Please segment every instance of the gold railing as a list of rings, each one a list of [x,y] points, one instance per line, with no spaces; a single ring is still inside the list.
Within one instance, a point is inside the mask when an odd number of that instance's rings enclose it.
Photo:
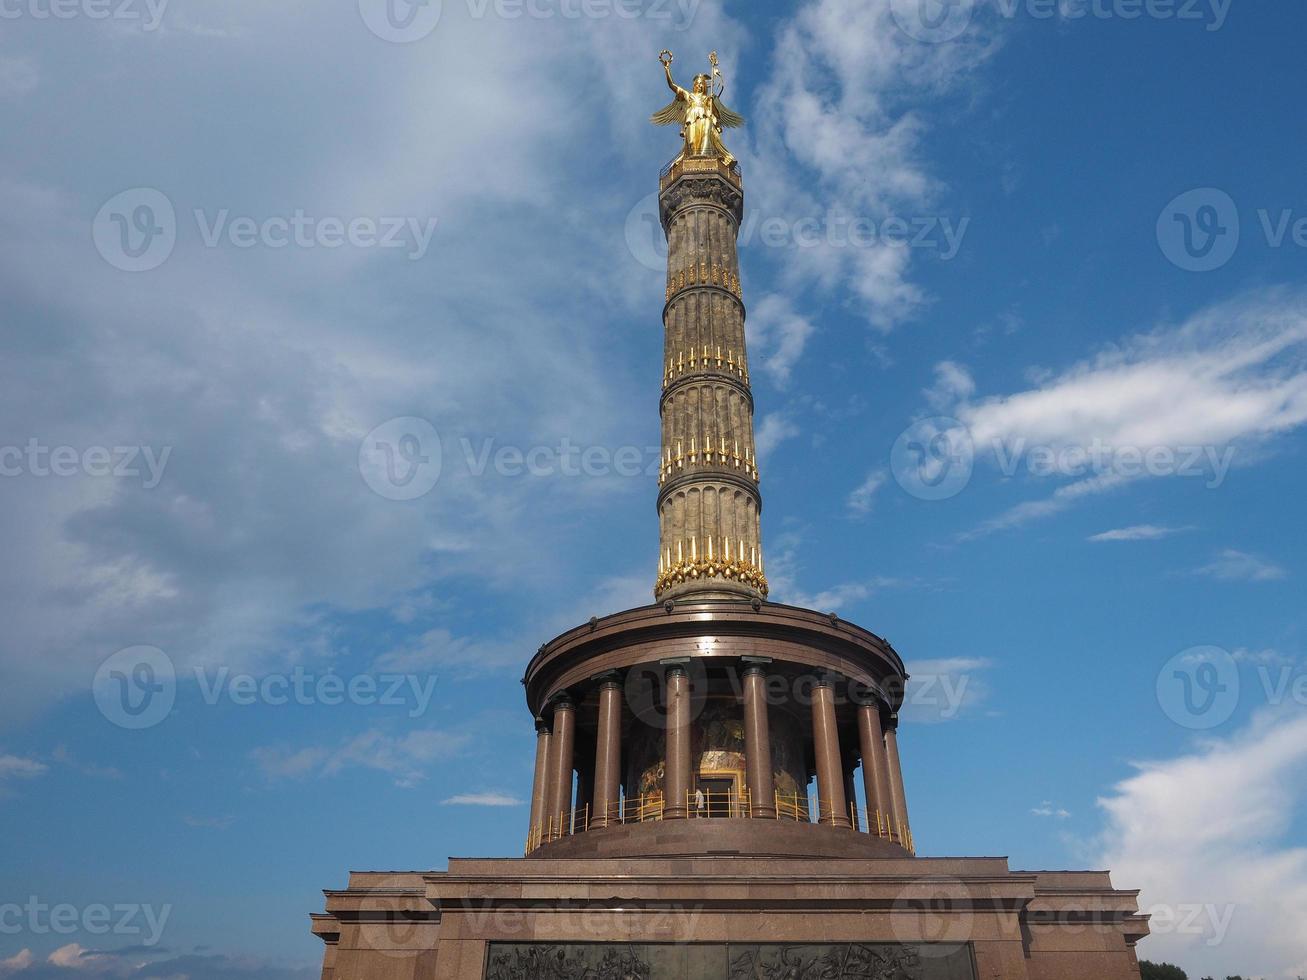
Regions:
[[[686,794],[686,819],[771,819],[807,823],[815,822],[832,823],[832,810],[828,801],[802,794],[775,793],[771,812],[761,816],[762,811],[751,804],[748,791],[713,792],[693,791]],[[626,798],[607,806],[602,813],[587,805],[545,819],[529,831],[524,852],[530,853],[544,844],[607,826],[633,824],[665,819],[666,801],[661,792]],[[850,803],[847,809],[847,818],[851,828],[901,845],[915,855],[915,845],[911,831],[891,816]]]

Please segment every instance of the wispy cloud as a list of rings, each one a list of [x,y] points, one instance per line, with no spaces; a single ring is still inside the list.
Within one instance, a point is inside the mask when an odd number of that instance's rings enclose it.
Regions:
[[[315,746],[296,748],[281,746],[260,747],[250,754],[267,779],[296,779],[334,776],[345,770],[358,768],[376,770],[392,776],[396,786],[409,789],[424,780],[431,765],[456,757],[471,741],[470,735],[433,730],[418,730],[399,737],[372,730],[352,737],[333,747]]]
[[[1009,395],[973,399],[969,374],[956,364],[941,365],[938,383],[927,395],[933,410],[946,410],[965,425],[978,458],[994,464],[1017,484],[1059,479],[1066,481],[1046,497],[1017,504],[962,536],[968,538],[1017,526],[1064,511],[1079,501],[1151,476],[1200,477],[1209,488],[1219,487],[1232,463],[1249,464],[1264,454],[1266,442],[1307,422],[1307,294],[1282,289],[1245,296],[1206,309],[1178,327],[1167,326],[1130,338],[1063,372],[1049,373],[1039,386]]]
[[[755,439],[757,454],[760,460],[764,460],[784,441],[800,434],[800,428],[784,412],[772,412],[764,416],[757,425]]]
[[[1284,568],[1270,561],[1248,553],[1234,549],[1224,549],[1210,562],[1193,570],[1193,574],[1223,581],[1266,582],[1285,578],[1288,573]]]
[[[878,469],[871,472],[861,484],[850,493],[846,503],[848,511],[855,516],[865,516],[871,512],[876,494],[886,483],[889,474],[883,469]]]
[[[1193,526],[1175,527],[1144,524],[1110,530],[1090,536],[1087,540],[1091,542],[1120,542],[1156,540],[1193,530]]]
[[[751,306],[746,326],[751,359],[755,371],[761,367],[778,387],[788,386],[792,370],[804,351],[808,340],[815,328],[811,320],[796,311],[791,299],[781,294],[767,294]]]
[[[443,805],[490,807],[514,807],[524,805],[524,801],[506,794],[490,792],[485,793],[460,794],[441,801]]]
[[[1044,818],[1066,819],[1071,816],[1070,812],[1064,808],[1046,800],[1030,811],[1032,815]]]
[[[32,778],[43,775],[48,771],[48,766],[34,759],[7,754],[0,754],[0,781],[13,778]]]
[[[0,962],[0,977],[39,980],[101,977],[122,980],[165,978],[169,980],[315,980],[321,972],[319,967],[281,964],[257,958],[193,953],[178,955],[164,947],[133,946],[121,949],[88,949],[75,942],[55,949],[42,961],[28,948]]]

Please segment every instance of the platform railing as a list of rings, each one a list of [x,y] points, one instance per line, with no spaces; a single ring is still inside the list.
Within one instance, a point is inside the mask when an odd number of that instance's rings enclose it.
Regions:
[[[772,819],[806,823],[832,823],[832,807],[830,801],[804,794],[774,793],[772,813],[765,817],[758,816],[747,791],[691,791],[686,795],[685,810],[687,819]],[[598,811],[588,804],[547,818],[529,830],[524,851],[529,854],[543,844],[608,826],[635,824],[665,819],[666,801],[661,792],[625,798]],[[848,803],[847,814],[851,829],[902,845],[910,853],[916,854],[912,832],[891,815]]]

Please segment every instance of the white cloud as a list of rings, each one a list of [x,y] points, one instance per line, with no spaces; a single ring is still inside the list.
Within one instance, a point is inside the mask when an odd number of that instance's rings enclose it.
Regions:
[[[48,766],[36,760],[8,754],[0,754],[0,781],[11,778],[33,778],[45,774],[48,770]]]
[[[933,408],[944,410],[971,397],[975,390],[975,383],[969,371],[964,367],[952,361],[944,361],[935,366],[936,382],[924,392],[928,402]]]
[[[1225,738],[1202,740],[1191,753],[1173,759],[1137,763],[1138,773],[1117,785],[1099,804],[1107,818],[1096,862],[1110,869],[1119,887],[1141,887],[1141,910],[1154,910],[1153,935],[1140,945],[1141,958],[1179,963],[1193,976],[1245,975],[1287,979],[1307,972],[1307,933],[1300,927],[1307,918],[1307,848],[1288,843],[1285,836],[1300,815],[1307,786],[1307,719],[1298,708],[1263,712],[1246,728]]]
[[[784,441],[800,434],[800,428],[784,412],[774,412],[766,414],[756,425],[755,442],[758,459],[762,462]]]
[[[1264,455],[1269,440],[1307,423],[1307,296],[1281,289],[1246,296],[1204,310],[1179,327],[1165,327],[1126,340],[1069,369],[1045,376],[1035,388],[1009,395],[972,400],[956,365],[940,365],[944,388],[932,391],[932,406],[938,410],[950,382],[958,397],[947,409],[968,427],[977,455],[1017,475],[1071,479],[1045,498],[1020,503],[963,537],[1009,528],[1063,511],[1084,498],[1104,493],[1148,476],[1194,477],[1218,488],[1232,463],[1245,466]],[[1055,461],[1047,475],[1033,466],[1044,452]],[[1161,462],[1149,462],[1152,451]]]
[[[863,482],[851,492],[847,500],[848,510],[855,515],[864,516],[871,512],[875,495],[887,480],[886,470],[880,469],[871,472]]]
[[[757,95],[753,123],[754,151],[742,153],[749,170],[751,202],[763,214],[792,222],[817,219],[829,229],[852,218],[880,222],[892,215],[910,220],[930,213],[941,186],[924,163],[920,145],[928,125],[906,93],[917,93],[920,101],[967,82],[972,69],[986,60],[995,47],[978,23],[967,37],[949,45],[919,44],[895,26],[887,0],[849,5],[839,0],[817,0],[804,6],[779,32],[771,73]],[[879,241],[864,248],[825,234],[812,246],[787,249],[781,269],[783,284],[789,288],[848,289],[871,325],[887,330],[913,314],[927,298],[908,278],[912,250]]]
[[[493,807],[514,807],[523,805],[524,801],[506,794],[490,792],[484,793],[460,794],[442,801],[442,805]]]
[[[1155,540],[1192,530],[1192,527],[1173,527],[1147,524],[1143,524],[1105,531],[1087,538],[1092,542],[1117,542]]]
[[[777,386],[783,387],[788,384],[792,369],[802,355],[808,339],[815,329],[810,319],[796,312],[790,299],[780,294],[767,294],[751,306],[747,322],[749,353],[752,370],[763,369]]]
[[[21,971],[32,965],[35,959],[30,949],[24,948],[16,954],[0,961],[0,975]]]
[[[0,124],[14,123],[0,157],[0,296],[25,327],[6,332],[0,402],[12,439],[78,447],[140,445],[174,449],[162,483],[150,492],[108,478],[6,479],[0,520],[10,559],[0,571],[0,615],[8,625],[0,651],[0,720],[13,725],[59,699],[83,693],[96,664],[119,648],[145,642],[164,648],[184,673],[197,664],[270,671],[332,653],[336,617],[361,611],[378,615],[396,655],[464,665],[509,662],[504,646],[455,637],[444,606],[419,601],[451,582],[515,596],[512,612],[527,624],[549,613],[559,575],[594,575],[575,517],[594,508],[573,479],[476,477],[463,462],[459,437],[494,438],[497,446],[627,446],[657,418],[631,397],[620,359],[598,360],[616,325],[658,306],[663,283],[618,246],[629,205],[653,188],[658,163],[675,152],[675,135],[646,125],[661,84],[645,24],[615,18],[590,24],[470,18],[446,4],[439,58],[395,58],[398,49],[371,36],[353,7],[328,18],[304,0],[277,5],[235,0],[207,13],[203,34],[170,19],[125,89],[122,51],[73,32],[59,32],[62,58],[79,70],[41,77],[42,93],[73,108],[59,117],[16,112],[0,99]],[[291,214],[438,217],[437,235],[423,262],[361,249],[202,249],[191,210],[266,217]],[[173,200],[181,226],[176,250],[162,267],[135,277],[112,269],[90,246],[89,221],[109,196],[134,185],[156,186]],[[428,417],[444,438],[445,467],[436,489],[418,502],[389,501],[367,490],[356,463],[362,437],[388,418]],[[270,81],[265,44],[285,52],[274,74],[309,78],[320,51],[331,50],[349,97],[318,86],[319,97]],[[57,145],[66,129],[91,133],[85,152],[54,172],[24,148]],[[743,31],[709,4],[695,18],[729,52]],[[653,482],[593,479],[584,493],[655,494]],[[267,167],[250,131],[277,132],[276,167]],[[122,146],[153,145],[162,131],[175,134],[164,154],[122,156]],[[451,135],[448,106],[473,101],[478,108]],[[610,145],[623,166],[595,162],[591,147]],[[266,94],[254,103],[242,96],[250,85]],[[635,195],[629,174],[649,182]],[[649,72],[632,72],[637,53]]]
[[[1282,579],[1287,576],[1287,572],[1283,567],[1251,554],[1234,549],[1224,549],[1211,562],[1194,570],[1194,574],[1224,581],[1264,582]]]
[[[291,779],[333,776],[345,770],[359,768],[377,770],[391,775],[399,788],[411,788],[426,778],[427,771],[432,764],[456,757],[471,741],[470,735],[432,730],[416,730],[398,738],[372,729],[346,740],[335,747],[313,746],[296,749],[278,746],[257,748],[250,754],[268,779]]]
[[[1050,801],[1043,801],[1039,806],[1031,809],[1032,815],[1045,818],[1067,819],[1071,816],[1070,812]]]

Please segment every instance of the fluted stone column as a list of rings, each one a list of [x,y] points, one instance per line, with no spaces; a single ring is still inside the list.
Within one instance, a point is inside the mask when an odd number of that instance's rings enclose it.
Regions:
[[[535,720],[537,739],[530,816],[530,826],[529,833],[533,835],[533,843],[538,845],[546,811],[547,777],[549,770],[549,755],[550,731],[548,724],[540,717]]]
[[[863,770],[864,789],[868,803],[869,819],[893,817],[893,810],[889,771],[879,705],[875,702],[859,705],[857,713]],[[878,833],[878,828],[868,827]]]
[[[896,733],[898,720],[896,715],[891,717],[890,722],[886,729],[884,737],[890,781],[892,803],[895,822],[895,835],[905,843],[907,835],[910,829]]]
[[[753,426],[754,406],[746,353],[745,312],[740,283],[737,241],[744,200],[739,175],[714,158],[692,158],[668,175],[660,185],[660,218],[668,241],[668,275],[664,316],[664,384],[661,404],[662,450],[659,499],[660,547],[655,596],[660,599],[690,594],[745,599],[767,596],[760,533],[761,502]]]
[[[563,820],[569,815],[573,805],[572,797],[575,726],[575,705],[569,697],[563,696],[555,704],[550,742],[549,786],[547,802],[546,822],[552,821],[554,835],[566,832],[567,827],[560,829]]]
[[[834,704],[834,690],[830,678],[822,678],[813,688],[812,718],[814,749],[817,771],[820,823],[848,827],[850,823],[846,805],[839,741]]]
[[[685,819],[688,815],[688,797],[691,786],[691,707],[689,678],[684,666],[675,665],[668,667],[666,676],[667,704],[665,743],[664,820]]]
[[[776,814],[774,780],[770,749],[770,734],[766,684],[766,672],[763,666],[755,664],[745,667],[743,681],[745,752],[747,786],[749,791],[751,815],[755,817],[774,818]]]
[[[604,827],[616,821],[620,798],[621,717],[622,703],[622,684],[613,676],[604,680],[600,686],[596,751],[594,767],[594,789],[593,793],[594,813],[591,822],[592,827]]]

